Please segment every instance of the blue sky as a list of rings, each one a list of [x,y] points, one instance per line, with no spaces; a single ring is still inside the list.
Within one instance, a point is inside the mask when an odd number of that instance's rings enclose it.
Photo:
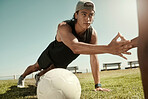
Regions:
[[[68,19],[71,19],[74,13],[75,7],[78,0],[0,0],[0,46],[0,68],[1,66],[0,72],[0,76],[9,75],[14,75],[14,74],[18,75],[22,73],[27,67],[27,66],[35,63],[42,52],[48,45],[52,41],[55,39],[56,32],[58,23]],[[137,10],[136,4],[136,0],[92,0],[96,6],[96,13],[94,22],[92,25],[98,33],[98,45],[105,45],[109,44],[111,40],[115,37],[115,35],[119,32],[127,39],[131,39],[138,36]],[[118,56],[107,54],[98,55],[100,63],[100,67],[102,67],[102,63],[111,62],[122,62],[124,66],[128,61],[133,60],[137,60],[137,48],[130,50],[132,53],[131,57],[126,55],[128,59],[127,61],[123,59]],[[90,72],[89,55],[80,55],[76,60],[72,62],[69,66],[75,66],[75,65],[79,66],[80,71],[85,71],[87,67]]]

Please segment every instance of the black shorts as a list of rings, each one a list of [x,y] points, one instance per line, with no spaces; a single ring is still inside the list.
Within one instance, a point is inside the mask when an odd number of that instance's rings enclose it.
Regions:
[[[49,47],[47,47],[42,53],[39,58],[37,62],[38,62],[40,68],[43,69],[48,69],[46,68],[51,67],[49,66],[53,64],[53,63],[51,59],[50,58],[49,54],[48,53]]]

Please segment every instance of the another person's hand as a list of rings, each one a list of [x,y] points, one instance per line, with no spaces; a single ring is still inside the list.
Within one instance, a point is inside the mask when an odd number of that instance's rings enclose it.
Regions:
[[[112,90],[108,89],[99,87],[93,90],[96,91],[104,91],[108,92]]]
[[[109,48],[109,53],[114,55],[118,55],[123,58],[126,59],[128,59],[124,56],[122,55],[124,54],[128,54],[129,55],[132,53],[128,52],[127,51],[133,47],[130,45],[130,43],[132,41],[128,40],[127,40],[122,36],[121,35],[119,32],[117,35],[111,42],[108,46]],[[117,41],[118,39],[119,37],[121,40],[122,41]]]
[[[138,47],[138,41],[139,37],[135,37],[137,38],[132,39],[130,43],[127,45],[123,45],[126,46],[130,46],[131,44],[132,47],[126,50],[129,50],[133,48]]]

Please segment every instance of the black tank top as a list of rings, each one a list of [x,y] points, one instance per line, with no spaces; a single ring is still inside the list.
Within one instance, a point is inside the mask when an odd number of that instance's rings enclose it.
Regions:
[[[74,54],[70,48],[66,46],[63,42],[59,42],[55,39],[48,47],[49,47],[49,53],[48,53],[56,68],[67,68],[68,65],[80,55],[78,54]],[[90,43],[91,39],[92,31],[92,27],[88,28],[85,32],[83,37],[79,37],[76,32],[75,29],[75,22],[72,20],[65,20],[67,21],[63,21],[65,22],[72,28],[72,32],[73,34],[79,41],[80,42]]]

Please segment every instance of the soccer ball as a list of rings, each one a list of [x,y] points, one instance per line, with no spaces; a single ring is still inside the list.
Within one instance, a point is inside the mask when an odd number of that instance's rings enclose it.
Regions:
[[[81,93],[81,88],[80,83],[77,77],[71,72],[65,69],[57,68],[58,69],[53,69],[49,71],[43,76],[41,78],[38,84],[37,89],[37,95],[38,99],[80,99]]]

